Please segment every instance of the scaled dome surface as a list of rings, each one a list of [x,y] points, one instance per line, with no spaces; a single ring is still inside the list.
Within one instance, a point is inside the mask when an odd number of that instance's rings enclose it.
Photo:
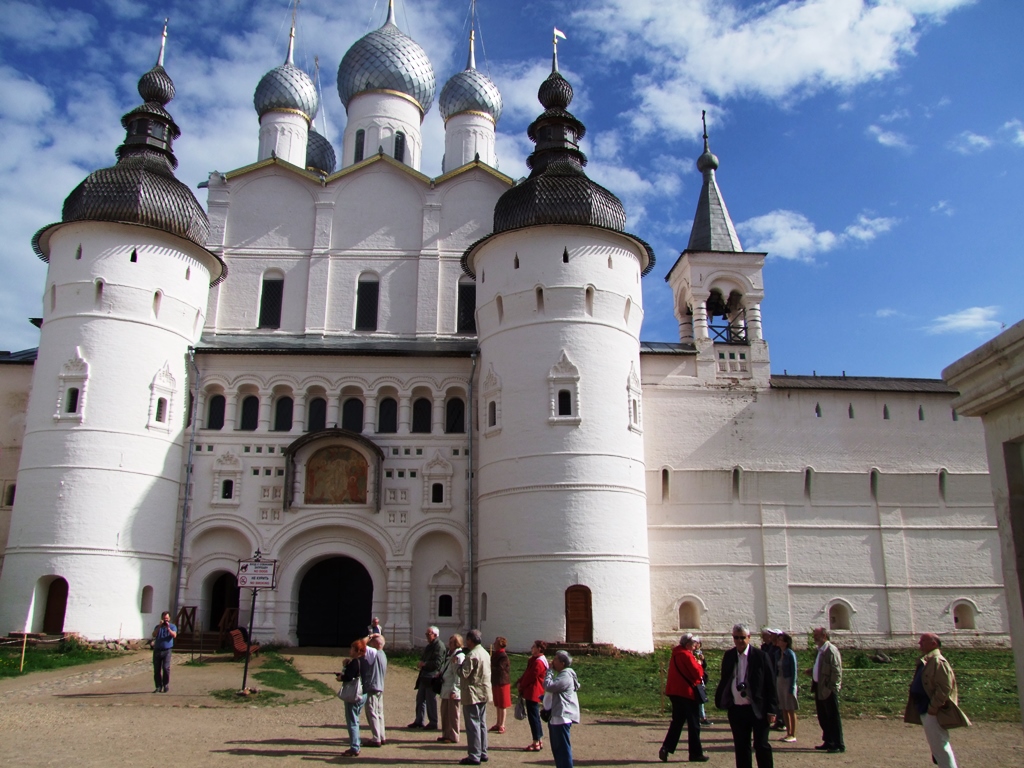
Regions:
[[[334,172],[336,165],[336,153],[329,140],[320,134],[311,126],[308,135],[306,161],[306,167],[329,175]]]
[[[439,108],[442,118],[446,121],[453,115],[468,111],[482,112],[490,116],[496,123],[501,117],[503,106],[502,97],[496,85],[486,75],[475,69],[467,69],[458,73],[448,80],[441,92],[439,99]]]
[[[307,74],[290,63],[286,62],[266,73],[257,85],[254,95],[254,106],[260,117],[271,111],[280,110],[293,110],[301,112],[311,121],[319,110],[319,99],[313,81]]]
[[[339,96],[346,109],[353,98],[360,93],[385,90],[394,91],[409,97],[418,104],[424,116],[429,110],[435,96],[436,82],[432,66],[423,49],[409,37],[400,31],[394,21],[393,12],[389,12],[388,20],[382,27],[369,33],[354,43],[344,56],[339,67],[337,84]]]

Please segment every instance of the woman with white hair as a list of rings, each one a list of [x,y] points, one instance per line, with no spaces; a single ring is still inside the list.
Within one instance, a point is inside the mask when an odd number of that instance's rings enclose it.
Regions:
[[[577,694],[580,684],[575,672],[571,667],[572,657],[567,651],[560,650],[555,653],[552,664],[545,677],[545,691],[551,695],[551,705],[548,718],[549,730],[549,739],[556,768],[573,768],[573,758],[570,735],[571,724],[579,722],[580,710]]]
[[[665,692],[672,704],[672,719],[659,753],[659,759],[663,762],[667,762],[669,754],[674,753],[681,735],[683,723],[687,724],[689,762],[704,762],[709,759],[703,750],[700,737],[699,706],[701,702],[697,694],[697,686],[703,683],[703,669],[692,654],[697,640],[693,634],[685,632],[680,639],[680,644],[673,649],[670,658]]]

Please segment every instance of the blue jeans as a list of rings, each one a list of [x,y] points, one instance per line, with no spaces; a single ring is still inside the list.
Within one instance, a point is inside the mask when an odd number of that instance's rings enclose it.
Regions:
[[[573,768],[573,758],[570,735],[571,723],[560,725],[549,723],[549,734],[550,744],[555,763],[556,768]]]
[[[467,747],[468,757],[479,762],[488,757],[488,736],[486,712],[487,702],[482,702],[475,704],[463,704],[463,713],[464,727],[467,739]]]
[[[357,752],[361,750],[360,733],[360,717],[363,706],[366,700],[365,694],[358,702],[354,703],[345,702],[345,707],[346,723],[349,736],[350,748]]]
[[[532,738],[534,742],[538,742],[542,740],[543,736],[543,728],[540,716],[540,703],[527,700],[525,702],[528,722],[530,726]]]
[[[169,685],[170,669],[172,652],[170,648],[163,650],[153,650],[154,681],[156,689],[161,690]]]

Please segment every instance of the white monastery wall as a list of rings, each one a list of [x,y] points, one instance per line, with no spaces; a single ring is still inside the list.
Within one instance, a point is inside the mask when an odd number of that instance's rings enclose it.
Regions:
[[[16,497],[16,481],[25,429],[25,418],[29,397],[33,368],[30,364],[11,364],[0,366],[0,574],[3,568],[2,549],[6,547],[14,498]]]

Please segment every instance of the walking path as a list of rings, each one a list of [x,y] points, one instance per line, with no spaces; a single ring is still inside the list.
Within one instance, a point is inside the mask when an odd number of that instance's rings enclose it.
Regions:
[[[19,679],[0,680],[0,760],[6,766],[190,766],[308,766],[317,764],[454,765],[465,755],[464,746],[438,745],[435,732],[404,730],[413,717],[415,673],[394,666],[389,670],[385,703],[389,744],[381,749],[365,749],[356,760],[339,757],[348,745],[342,705],[333,697],[314,697],[305,703],[275,706],[219,701],[208,695],[210,690],[240,688],[243,666],[221,659],[202,667],[185,666],[188,654],[175,655],[169,694],[154,694],[150,654],[139,652],[89,666],[31,674]],[[887,768],[928,768],[931,763],[921,728],[890,720],[858,719],[844,721],[847,753],[827,756],[813,750],[820,734],[805,706],[798,728],[798,743],[774,745],[777,767],[883,766]],[[619,717],[584,713],[583,723],[571,730],[577,766],[584,767],[659,765],[657,754],[668,720]],[[1020,724],[983,724],[953,733],[953,743],[961,768],[1024,765],[1024,736]],[[510,711],[505,735],[491,734],[489,767],[553,766],[548,744],[540,754],[521,751],[530,740],[526,723],[513,720]],[[295,665],[305,674],[336,687],[332,673],[341,667],[337,653],[293,649]],[[728,728],[721,717],[704,735],[704,744],[712,759],[707,765],[731,768],[734,764]],[[668,764],[686,762],[685,739]]]

